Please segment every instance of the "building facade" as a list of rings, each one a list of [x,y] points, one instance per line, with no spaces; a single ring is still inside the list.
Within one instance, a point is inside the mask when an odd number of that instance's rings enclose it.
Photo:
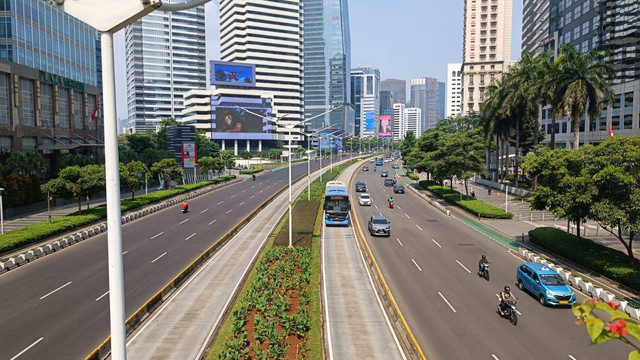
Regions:
[[[128,118],[130,122],[135,124],[136,131],[153,127],[163,119],[170,117],[180,121],[184,103],[183,96],[188,90],[206,87],[205,19],[204,6],[178,12],[153,12],[125,28],[125,44]]]
[[[410,108],[421,108],[421,128],[425,131],[435,127],[438,117],[437,118],[438,91],[439,87],[437,79],[426,77],[413,79],[410,82],[411,91]]]
[[[13,1],[0,1],[0,157],[6,156],[12,151],[35,150],[44,156],[51,177],[59,172],[61,156],[67,153],[78,153],[92,156],[96,163],[103,162],[103,127],[100,105],[101,91],[97,86],[102,75],[98,70],[97,63],[100,43],[97,31],[88,25],[70,16],[47,2],[35,0],[17,0]]]
[[[412,132],[417,139],[421,136],[423,131],[421,126],[422,122],[421,109],[419,108],[406,108],[404,115],[406,125],[404,130],[405,131],[402,137],[406,137],[406,133],[410,131]]]
[[[445,114],[446,92],[446,82],[438,82],[436,105],[436,123],[440,120],[445,118]]]
[[[546,50],[549,42],[551,14],[550,12],[552,0],[524,0],[523,5],[522,44],[521,46],[522,52],[528,52],[534,55],[539,54]],[[558,0],[553,1],[558,2]]]
[[[379,122],[380,108],[380,73],[377,68],[365,67],[359,67],[351,70],[352,90],[352,97],[355,110],[355,136],[361,137],[376,137]],[[366,121],[368,112],[370,119],[373,115],[373,124],[368,126]]]
[[[494,78],[499,78],[503,72],[507,71],[510,61],[512,14],[512,0],[465,0],[464,11],[463,53],[462,104],[462,113],[466,114],[472,111],[479,111],[481,105],[485,98],[485,90]]]
[[[407,111],[405,111],[406,107],[404,103],[395,103],[393,106],[393,128],[392,137],[393,141],[403,141],[406,131],[406,120],[405,116]]]
[[[462,110],[462,100],[461,96],[462,88],[462,63],[451,63],[447,65],[446,97],[445,102],[445,118],[461,115]]]
[[[407,99],[406,92],[407,84],[406,80],[395,79],[386,79],[381,82],[381,91],[389,91],[392,93],[393,103],[400,103],[407,104]]]
[[[304,15],[303,28],[303,80],[304,118],[308,119],[325,112],[331,108],[347,103],[351,103],[350,58],[350,37],[348,5],[346,0],[303,0],[303,11]],[[312,120],[305,126],[309,129],[315,131],[325,126],[333,125],[333,129],[341,129],[348,133],[354,133],[353,116],[347,116],[351,108],[347,107],[342,107],[319,118]]]

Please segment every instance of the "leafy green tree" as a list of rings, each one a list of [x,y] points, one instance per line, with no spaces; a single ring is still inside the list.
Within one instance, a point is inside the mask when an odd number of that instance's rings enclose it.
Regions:
[[[128,148],[124,147],[119,150],[119,162],[122,163],[126,163],[124,164],[134,161],[141,161],[141,155],[134,151]]]
[[[205,130],[196,130],[195,141],[197,146],[197,150],[198,158],[205,157],[218,157],[220,150],[220,146],[215,142],[205,136]]]
[[[46,170],[46,165],[44,159],[40,154],[33,150],[25,150],[21,151],[12,151],[6,161],[6,169],[21,175],[28,175]]]
[[[271,159],[278,160],[280,159],[283,152],[283,150],[278,148],[274,148],[269,150],[269,158]]]
[[[433,168],[435,177],[439,179],[451,179],[455,176],[460,179],[464,179],[465,191],[468,197],[468,178],[482,171],[484,167],[484,144],[482,132],[481,128],[477,128],[469,131],[447,134],[444,135],[438,145],[438,149],[432,155]],[[453,181],[451,181],[451,186],[453,185]]]
[[[126,144],[126,148],[129,149],[138,154],[142,154],[145,150],[150,149],[154,149],[156,146],[154,138],[152,135],[145,133],[139,134],[141,133],[132,133],[134,134],[129,134],[125,136]]]
[[[407,131],[405,135],[405,137],[402,141],[399,146],[400,146],[401,155],[403,158],[407,157],[414,147],[417,141],[413,132],[414,131]]]
[[[235,165],[235,161],[233,160],[234,154],[233,156],[233,151],[229,150],[222,150],[224,151],[220,151],[220,156],[223,162],[226,169],[230,169],[234,167]]]
[[[247,160],[252,158],[254,156],[248,151],[243,151],[240,155],[241,158]]]
[[[155,145],[156,149],[163,151],[163,150],[167,150],[168,146],[167,133],[167,128],[171,126],[176,126],[181,124],[173,118],[166,118],[161,121],[160,129],[155,135]]]
[[[595,48],[586,53],[579,52],[569,44],[562,44],[560,48],[560,54],[556,60],[557,71],[554,79],[556,83],[554,99],[556,117],[560,118],[564,112],[572,121],[574,137],[574,149],[578,149],[579,145],[580,121],[586,115],[592,118],[599,118],[603,108],[613,97],[613,93],[608,82],[613,72],[612,66],[605,59],[610,53],[602,48]]]
[[[214,157],[204,156],[206,157],[199,158],[198,161],[197,166],[202,169],[206,171],[212,170],[213,171],[220,171],[224,169],[224,164],[222,160],[218,157]]]
[[[61,160],[61,169],[70,166],[78,166],[82,167],[88,165],[93,164],[94,160],[89,156],[84,155],[80,154],[66,154]]]
[[[126,164],[120,163],[119,166],[120,178],[120,182],[121,186],[128,188],[131,190],[132,199],[134,199],[136,187],[140,186],[145,182],[145,178],[150,175],[149,170],[145,164],[139,161],[133,161]]]
[[[144,162],[147,167],[153,166],[153,164],[158,162],[164,159],[174,159],[174,154],[167,150],[161,150],[154,148],[149,148],[142,153],[140,157],[140,161]]]
[[[72,198],[76,200],[78,204],[78,211],[81,211],[81,203],[84,196],[89,197],[103,190],[105,186],[105,177],[104,166],[94,165],[88,165],[83,167],[75,166],[70,166],[61,170],[58,178],[49,181],[45,187],[54,195],[61,196],[65,198]]]
[[[154,174],[160,174],[164,179],[166,188],[171,188],[171,180],[179,181],[182,177],[182,169],[178,167],[175,158],[169,159],[163,159],[153,164],[150,171]]]
[[[301,146],[298,146],[295,150],[296,155],[297,153],[298,158],[300,158],[305,154],[306,150],[307,149]]]

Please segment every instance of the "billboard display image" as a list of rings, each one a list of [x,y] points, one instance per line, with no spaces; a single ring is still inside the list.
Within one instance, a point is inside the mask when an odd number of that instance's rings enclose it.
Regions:
[[[379,136],[392,136],[392,116],[390,115],[380,115],[379,118],[380,123],[379,130],[378,132]]]
[[[331,133],[319,133],[320,139],[319,143],[321,150],[329,149],[330,144],[333,151],[344,150],[344,143],[342,137],[338,137],[335,135],[341,135],[344,131],[338,131]]]
[[[373,112],[367,112],[365,115],[365,130],[375,130],[375,113]]]
[[[197,162],[197,147],[196,143],[192,142],[186,142],[182,144],[182,168],[194,168]]]
[[[264,117],[257,116],[242,109],[229,107],[216,107],[215,112],[216,118],[214,132],[229,133],[260,133],[264,132],[264,126],[267,120],[263,118],[268,116],[268,109],[249,109],[251,112],[262,115]]]
[[[242,87],[255,87],[255,65],[251,64],[228,62],[212,61],[210,62],[211,74],[211,85],[237,86]]]

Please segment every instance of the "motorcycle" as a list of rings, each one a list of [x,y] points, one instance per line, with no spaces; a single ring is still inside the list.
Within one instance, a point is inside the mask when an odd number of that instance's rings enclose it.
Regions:
[[[488,282],[490,278],[489,267],[489,263],[486,263],[482,265],[478,272],[478,275],[485,278]]]
[[[185,205],[182,209],[182,213],[187,213],[188,211],[188,204],[186,207]]]
[[[516,325],[518,320],[517,318],[516,301],[514,300],[508,300],[506,304],[504,306],[502,310],[503,314],[501,314],[501,317],[510,319],[511,324]]]
[[[395,202],[391,201],[389,203],[389,208],[393,209],[394,207],[394,203]]]
[[[252,176],[253,181],[257,180],[256,179],[256,177],[254,173]]]

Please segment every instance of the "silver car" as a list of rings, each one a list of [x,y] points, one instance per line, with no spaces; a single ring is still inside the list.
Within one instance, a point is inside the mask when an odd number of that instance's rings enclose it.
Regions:
[[[372,204],[371,198],[369,194],[365,193],[361,193],[359,197],[359,204],[362,206],[371,206]]]
[[[372,236],[385,236],[390,237],[390,223],[384,216],[374,215],[369,218],[370,219],[368,223],[368,230]]]

